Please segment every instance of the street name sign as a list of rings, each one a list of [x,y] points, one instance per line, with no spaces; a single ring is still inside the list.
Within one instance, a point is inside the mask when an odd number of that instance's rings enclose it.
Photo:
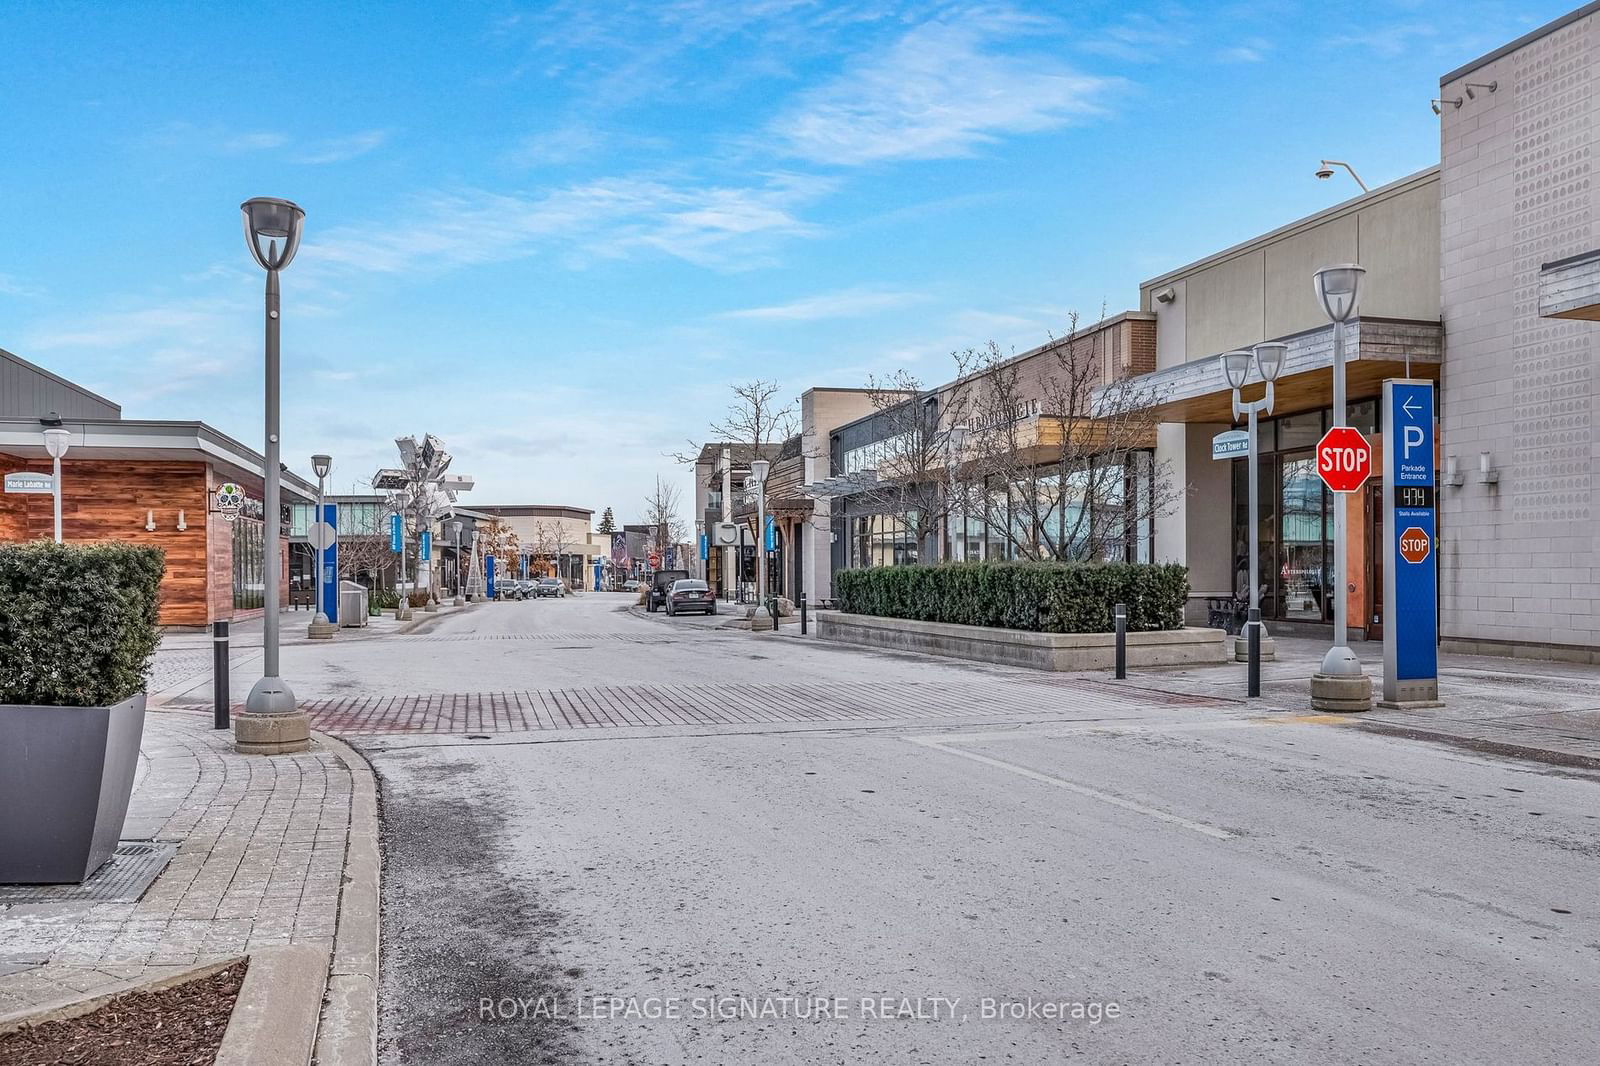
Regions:
[[[1385,454],[1383,464],[1383,586],[1384,674],[1381,705],[1409,707],[1439,705],[1437,678],[1437,617],[1438,593],[1436,548],[1434,390],[1432,382],[1393,378],[1383,383],[1382,429]]]
[[[1372,450],[1363,434],[1351,426],[1330,428],[1316,447],[1317,472],[1329,490],[1338,493],[1350,493],[1359,490],[1371,475]]]
[[[26,472],[7,473],[4,478],[4,489],[5,493],[30,494],[52,494],[54,488],[53,475],[49,474]]]
[[[1217,434],[1212,441],[1212,460],[1228,460],[1249,456],[1249,434],[1243,430],[1230,430]]]

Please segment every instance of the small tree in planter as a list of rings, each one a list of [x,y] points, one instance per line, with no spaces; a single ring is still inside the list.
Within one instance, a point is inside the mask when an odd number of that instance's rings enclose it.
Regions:
[[[165,554],[158,549],[119,544],[60,545],[45,543],[0,546],[0,883],[81,883],[113,854],[125,819],[142,735],[148,665],[159,642],[158,604]]]

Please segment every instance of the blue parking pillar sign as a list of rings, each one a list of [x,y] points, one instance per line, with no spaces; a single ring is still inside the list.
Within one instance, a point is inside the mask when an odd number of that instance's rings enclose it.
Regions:
[[[485,591],[487,598],[492,601],[496,594],[495,579],[496,557],[491,555],[485,557],[486,585]]]
[[[319,598],[323,612],[331,623],[338,624],[338,557],[339,545],[336,537],[335,542],[322,552],[322,571],[319,577]],[[337,510],[338,504],[324,504],[324,510],[321,519],[337,530]]]
[[[401,514],[391,515],[390,530],[390,551],[397,553],[403,552],[403,520]]]
[[[1437,662],[1438,618],[1435,426],[1434,385],[1428,381],[1393,379],[1383,382],[1384,602],[1383,606],[1384,654],[1383,705],[1438,706]]]
[[[422,531],[420,542],[420,559],[425,562],[431,560],[431,531]]]

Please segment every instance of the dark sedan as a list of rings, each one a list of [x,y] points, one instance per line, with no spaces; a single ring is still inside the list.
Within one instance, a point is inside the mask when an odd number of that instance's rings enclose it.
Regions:
[[[679,579],[671,584],[667,590],[665,609],[669,616],[688,611],[701,611],[714,616],[717,612],[716,600],[705,581],[696,579]]]

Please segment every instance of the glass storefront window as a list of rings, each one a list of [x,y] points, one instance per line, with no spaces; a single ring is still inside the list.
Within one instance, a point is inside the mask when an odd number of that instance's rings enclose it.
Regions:
[[[261,609],[264,605],[264,526],[261,521],[240,517],[233,522],[232,539],[233,573],[233,606],[237,609]]]
[[[1328,523],[1327,490],[1316,473],[1314,456],[1283,458],[1281,480],[1282,515],[1281,528],[1282,558],[1280,577],[1280,618],[1316,621],[1323,620],[1329,576],[1327,564],[1331,557]]]
[[[1290,451],[1302,448],[1314,448],[1323,435],[1324,429],[1322,412],[1313,411],[1284,417],[1277,420],[1277,438],[1275,446],[1277,451]]]

